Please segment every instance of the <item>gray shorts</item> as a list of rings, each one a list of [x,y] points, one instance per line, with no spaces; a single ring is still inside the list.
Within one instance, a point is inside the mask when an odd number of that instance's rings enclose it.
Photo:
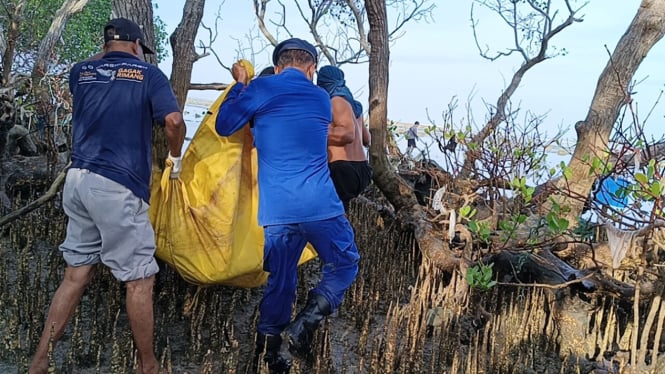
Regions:
[[[124,186],[114,181],[86,169],[70,168],[68,172],[63,191],[63,206],[68,218],[66,240],[59,247],[67,264],[73,267],[96,264],[100,262],[109,267],[115,278],[124,282],[146,278],[156,274],[159,269],[154,257],[155,249],[154,232],[148,216],[149,205]]]

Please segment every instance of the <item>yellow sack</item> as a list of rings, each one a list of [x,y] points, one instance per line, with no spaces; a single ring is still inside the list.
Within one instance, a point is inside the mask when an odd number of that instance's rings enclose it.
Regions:
[[[241,287],[257,287],[265,282],[268,274],[263,271],[263,229],[258,224],[257,218],[258,208],[257,155],[252,136],[248,125],[229,137],[220,137],[215,130],[215,122],[219,106],[224,100],[231,85],[212,105],[202,121],[182,159],[182,170],[178,180],[169,179],[172,164],[168,162],[162,174],[153,173],[149,214],[154,227],[157,248],[156,256],[170,265],[188,282],[199,285],[212,285],[219,284]],[[301,257],[301,264],[315,257],[316,253],[308,243]],[[247,61],[243,61],[251,78],[254,74],[253,66]]]

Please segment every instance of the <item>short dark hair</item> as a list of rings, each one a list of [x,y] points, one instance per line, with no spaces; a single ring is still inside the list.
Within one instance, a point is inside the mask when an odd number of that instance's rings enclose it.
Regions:
[[[304,50],[296,49],[287,50],[280,53],[278,57],[277,66],[303,66],[316,63],[312,55],[308,52]]]

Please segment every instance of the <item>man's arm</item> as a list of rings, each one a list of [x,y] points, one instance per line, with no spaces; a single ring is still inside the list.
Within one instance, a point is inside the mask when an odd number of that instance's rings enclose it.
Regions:
[[[220,106],[216,119],[215,129],[218,134],[222,136],[229,136],[239,130],[252,119],[257,108],[257,101],[253,98],[252,89],[248,86],[249,78],[246,68],[241,60],[232,65],[232,76],[237,83],[230,88],[226,98]]]
[[[169,114],[165,118],[165,125],[164,129],[167,140],[167,145],[169,150],[169,154],[174,157],[180,157],[182,147],[184,142],[186,131],[186,125],[181,112],[174,112]]]
[[[149,86],[149,99],[153,117],[153,123],[163,124],[169,152],[171,156],[176,158],[180,157],[183,144],[186,132],[186,125],[173,90],[169,81],[163,73],[158,69],[154,69],[150,75]]]
[[[363,146],[368,147],[370,147],[371,143],[371,135],[368,129],[365,125],[364,123],[364,119],[362,115],[360,115],[357,119],[357,123],[360,128],[361,128],[362,140]]]
[[[329,127],[328,142],[329,145],[338,146],[343,146],[354,141],[355,137],[355,117],[351,106],[345,98],[335,96],[331,99],[332,109],[332,122]]]
[[[222,103],[217,114],[215,126],[216,132],[221,136],[229,136],[231,135],[240,129],[251,119],[252,115],[244,108],[245,104],[242,96],[245,86],[240,83],[236,83],[229,91],[226,98]]]

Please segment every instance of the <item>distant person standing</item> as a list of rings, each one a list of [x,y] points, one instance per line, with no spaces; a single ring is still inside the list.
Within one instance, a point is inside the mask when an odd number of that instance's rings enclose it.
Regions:
[[[332,121],[330,125],[328,136],[328,164],[333,182],[346,211],[348,212],[350,200],[358,196],[371,183],[372,170],[366,158],[363,146],[370,146],[370,135],[364,124],[362,113],[362,105],[355,99],[345,83],[343,71],[336,66],[324,66],[318,71],[317,85],[325,89],[330,94],[332,109]]]
[[[420,126],[419,121],[415,121],[412,127],[411,126],[407,132],[406,131],[405,137],[407,140],[407,155],[410,159],[411,157],[411,153],[416,146],[416,140],[420,139],[419,138],[418,133],[419,124]]]
[[[265,239],[263,265],[269,275],[259,308],[260,312],[257,329],[255,368],[259,366],[260,353],[265,352],[263,359],[272,374],[289,372],[292,359],[281,350],[283,336],[287,339],[290,352],[299,358],[310,358],[312,354],[311,346],[315,332],[322,320],[339,308],[348,288],[356,278],[360,257],[355,242],[354,233],[344,213],[344,207],[336,193],[327,164],[327,139],[332,116],[331,102],[327,93],[312,82],[316,69],[318,52],[312,44],[294,37],[277,44],[273,53],[275,75],[258,78],[249,83],[247,72],[242,63],[233,64],[232,74],[237,83],[229,90],[226,100],[221,104],[216,120],[216,130],[219,135],[228,136],[240,130],[251,120],[258,160],[258,176],[259,194],[258,223],[263,226]],[[298,262],[308,241],[314,246],[322,263],[321,281],[308,293],[307,303],[291,322],[291,316],[296,294],[298,278]]]
[[[138,356],[138,373],[158,373],[158,363],[153,350],[154,323],[152,294],[155,275],[159,269],[154,257],[155,243],[154,232],[148,216],[151,169],[152,126],[154,122],[163,123],[169,151],[169,160],[174,164],[171,177],[176,178],[180,168],[180,155],[186,130],[179,106],[168,79],[156,66],[144,62],[144,53],[154,53],[143,44],[141,28],[129,19],[119,18],[110,21],[105,27],[103,52],[73,66],[69,76],[69,88],[73,95],[72,144],[71,167],[68,171],[62,194],[63,208],[68,217],[66,238],[59,248],[66,263],[64,278],[54,295],[37,349],[29,370],[30,374],[47,374],[49,344],[59,339],[93,276],[96,264],[101,263],[109,267],[114,277],[126,285],[126,309]]]

